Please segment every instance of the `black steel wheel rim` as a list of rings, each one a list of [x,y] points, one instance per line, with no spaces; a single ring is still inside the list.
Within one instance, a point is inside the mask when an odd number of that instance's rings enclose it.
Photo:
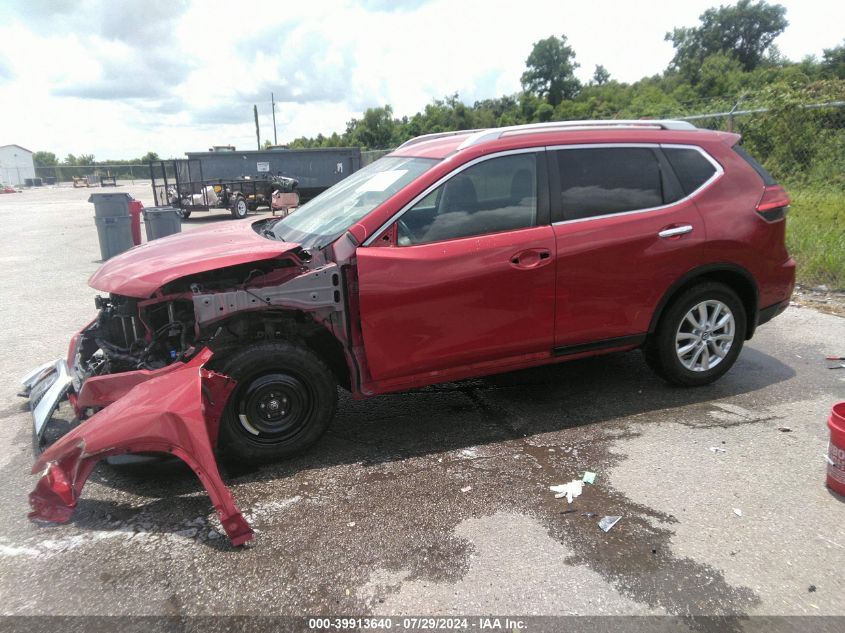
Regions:
[[[305,427],[313,412],[315,401],[313,390],[304,382],[293,375],[282,373],[270,373],[252,379],[238,392],[236,404],[239,430],[251,441],[263,444],[284,442],[294,437]]]

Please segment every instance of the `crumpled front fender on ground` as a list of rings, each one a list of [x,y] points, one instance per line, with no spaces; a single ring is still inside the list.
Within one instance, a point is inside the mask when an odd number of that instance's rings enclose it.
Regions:
[[[204,486],[233,545],[240,545],[253,538],[253,532],[236,505],[231,493],[221,479],[213,451],[213,445],[224,406],[235,385],[233,379],[203,368],[214,353],[206,348],[188,363],[171,365],[172,370],[158,375],[131,388],[126,395],[93,416],[45,450],[34,464],[32,472],[43,474],[29,498],[32,509],[29,518],[62,523],[70,520],[84,485],[97,462],[111,455],[142,452],[156,452],[174,455],[190,466]]]

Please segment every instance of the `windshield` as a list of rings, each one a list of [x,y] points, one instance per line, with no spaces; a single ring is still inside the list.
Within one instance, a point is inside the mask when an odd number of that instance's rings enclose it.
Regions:
[[[320,248],[330,243],[383,202],[437,163],[435,159],[401,157],[384,157],[344,179],[298,209],[293,213],[272,225],[269,229],[277,239],[298,243],[308,248]]]

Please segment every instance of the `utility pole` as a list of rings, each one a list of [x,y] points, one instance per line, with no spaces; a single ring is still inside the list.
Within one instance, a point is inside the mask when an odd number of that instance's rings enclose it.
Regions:
[[[257,148],[260,152],[261,148],[260,136],[258,116],[257,105],[254,105],[254,110],[255,126],[256,132]]]
[[[274,145],[278,145],[277,136],[276,126],[275,113],[275,109],[274,94],[275,93],[271,92],[272,117],[273,122],[274,136]]]

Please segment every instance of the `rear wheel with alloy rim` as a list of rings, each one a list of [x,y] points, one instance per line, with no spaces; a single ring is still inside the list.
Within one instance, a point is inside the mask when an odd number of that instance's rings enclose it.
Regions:
[[[219,371],[234,378],[238,383],[228,402],[221,421],[219,443],[224,456],[240,461],[272,461],[293,455],[304,450],[319,439],[330,423],[335,411],[337,396],[335,379],[330,369],[308,347],[286,342],[256,344],[239,351],[223,362]]]
[[[729,370],[738,356],[744,342],[746,330],[746,314],[743,304],[732,289],[722,283],[706,282],[684,291],[666,310],[661,318],[656,331],[649,339],[644,347],[645,358],[653,370],[670,383],[686,386],[697,386],[711,383]]]

